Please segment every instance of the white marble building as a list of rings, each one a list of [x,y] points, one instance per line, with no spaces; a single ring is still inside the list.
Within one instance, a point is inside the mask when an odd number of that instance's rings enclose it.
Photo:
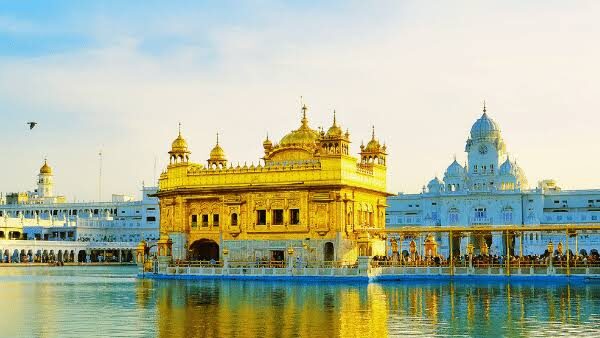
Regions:
[[[515,225],[600,223],[600,189],[578,190],[562,190],[553,179],[539,182],[536,187],[530,187],[524,171],[509,155],[498,124],[489,117],[484,106],[483,114],[473,125],[466,143],[465,151],[469,159],[463,166],[455,160],[447,167],[443,177],[435,177],[417,194],[399,194],[388,199],[386,223],[388,229],[406,226],[442,226]],[[523,235],[523,254],[542,254],[551,239],[555,246],[566,241],[566,234],[532,233]],[[484,240],[488,246],[491,254],[504,254],[506,246],[505,238],[500,233],[493,232],[480,238],[467,237],[454,241],[455,249],[459,245],[463,254],[469,241],[474,244],[476,254]],[[584,249],[589,253],[591,249],[600,249],[600,236],[589,233],[581,233],[576,237],[571,237],[568,244],[572,251]],[[448,237],[439,235],[437,238],[440,250],[444,254],[448,254]],[[511,239],[510,248],[515,254],[519,253],[521,239]],[[407,249],[408,241],[402,243]]]
[[[37,180],[37,189],[32,192],[6,194],[0,207],[0,240],[12,239],[64,241],[101,242],[128,242],[135,246],[141,239],[152,240],[159,239],[159,217],[158,198],[148,196],[156,191],[156,187],[142,187],[142,198],[138,200],[121,195],[114,195],[111,202],[66,202],[65,196],[54,196],[54,183],[52,169],[45,161],[40,170]]]

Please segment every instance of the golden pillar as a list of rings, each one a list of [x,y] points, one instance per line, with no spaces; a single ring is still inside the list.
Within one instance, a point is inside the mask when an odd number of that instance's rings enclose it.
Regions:
[[[570,265],[569,258],[570,260],[569,247],[569,242],[568,244],[569,236],[569,231],[567,227],[566,232],[566,271],[567,276],[570,276]]]
[[[450,242],[449,246],[450,256],[449,260],[450,274],[451,276],[454,275],[453,253],[453,233],[451,230],[449,233]]]
[[[505,260],[506,260],[505,264],[506,268],[506,275],[509,276],[510,276],[510,254],[509,250],[510,246],[509,237],[510,236],[509,231],[506,231],[506,256]]]

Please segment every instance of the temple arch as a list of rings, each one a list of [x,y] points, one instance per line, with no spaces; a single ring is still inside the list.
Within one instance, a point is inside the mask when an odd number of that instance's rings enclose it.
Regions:
[[[189,259],[192,260],[209,261],[213,259],[218,262],[219,258],[219,245],[215,241],[208,239],[201,239],[196,241],[191,244],[189,249],[190,255]]]

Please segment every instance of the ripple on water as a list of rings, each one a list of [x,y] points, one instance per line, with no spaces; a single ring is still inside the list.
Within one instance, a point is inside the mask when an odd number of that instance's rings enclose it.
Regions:
[[[0,277],[2,330],[0,337],[212,337],[386,337],[416,336],[427,337],[456,336],[581,336],[600,337],[600,285],[487,284],[417,283],[372,284],[368,285],[235,281],[160,281],[135,279],[136,267],[77,267],[43,268],[1,268]]]

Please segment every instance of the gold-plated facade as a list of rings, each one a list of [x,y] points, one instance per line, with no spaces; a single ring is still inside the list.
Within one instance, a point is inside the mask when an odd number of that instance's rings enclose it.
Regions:
[[[368,145],[361,147],[360,160],[350,155],[350,134],[341,130],[334,113],[333,125],[327,131],[310,129],[306,107],[302,106],[301,126],[284,136],[277,144],[267,138],[263,143],[264,155],[259,164],[232,166],[218,140],[205,165],[190,162],[187,143],[180,132],[169,153],[171,161],[167,169],[160,175],[158,196],[160,201],[161,222],[160,227],[161,238],[169,238],[172,242],[173,259],[212,260],[218,261],[223,258],[224,249],[230,261],[250,261],[259,260],[282,261],[293,256],[298,261],[355,261],[359,255],[385,255],[384,237],[386,198],[386,147],[381,145],[373,133]]]

